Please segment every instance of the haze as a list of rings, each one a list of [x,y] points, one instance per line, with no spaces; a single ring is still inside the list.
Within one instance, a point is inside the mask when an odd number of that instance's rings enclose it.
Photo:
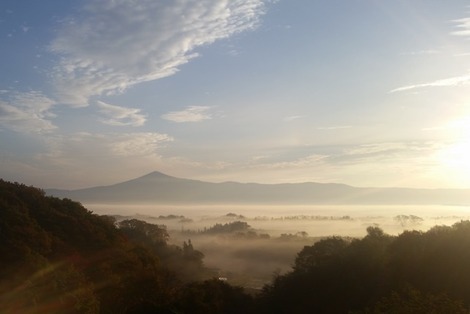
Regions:
[[[4,0],[0,12],[0,135],[0,178],[45,188],[79,188],[112,184],[158,170],[179,177],[216,182],[230,181],[269,183],[304,182],[339,183],[367,187],[470,188],[470,111],[469,96],[470,35],[468,1],[313,1],[309,0],[183,1],[139,1],[139,6],[128,1],[90,0],[75,2]]]
[[[259,289],[265,284],[271,281],[275,273],[285,273],[290,271],[298,252],[304,247],[326,237],[339,236],[346,238],[360,238],[365,236],[367,227],[375,226],[380,228],[389,235],[398,235],[407,230],[427,231],[435,226],[450,226],[461,221],[470,219],[470,208],[466,206],[453,206],[355,205],[309,205],[239,205],[227,204],[196,206],[165,206],[153,204],[86,204],[86,207],[101,215],[113,215],[118,221],[132,218],[159,225],[165,225],[170,235],[170,242],[176,245],[180,245],[189,239],[205,256],[204,260],[207,267],[218,270],[220,276],[228,278],[229,282],[249,288]],[[218,224],[223,225],[242,221],[251,228],[227,232],[208,233],[207,230]]]

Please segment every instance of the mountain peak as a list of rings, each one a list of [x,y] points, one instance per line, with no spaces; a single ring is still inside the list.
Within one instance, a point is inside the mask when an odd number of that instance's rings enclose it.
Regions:
[[[158,171],[153,171],[137,179],[164,179],[162,178],[169,179],[174,179],[174,177],[170,176]]]
[[[248,184],[226,183],[210,183],[202,181],[173,177],[157,171],[153,171],[141,177],[113,185],[70,191],[55,190],[47,192],[57,197],[66,197],[83,202],[106,203],[121,203],[136,204],[141,203],[164,204],[298,204],[304,205],[311,204],[403,204],[408,205],[427,204],[431,205],[448,204],[469,206],[470,202],[470,194],[468,190],[440,190],[377,188],[357,188],[340,184],[304,183],[280,184]]]

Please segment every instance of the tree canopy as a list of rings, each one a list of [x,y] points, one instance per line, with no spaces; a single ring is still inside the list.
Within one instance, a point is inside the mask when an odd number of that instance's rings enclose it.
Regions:
[[[406,231],[398,236],[387,235],[378,227],[367,227],[367,235],[361,239],[346,240],[338,237],[329,237],[304,248],[298,253],[292,272],[275,278],[271,284],[265,287],[261,297],[262,307],[266,313],[345,313],[353,311],[357,313],[464,313],[470,302],[470,221],[463,221],[450,226],[437,226],[426,232]],[[397,308],[410,308],[399,312]]]
[[[169,236],[165,226],[134,219],[117,222],[113,217],[96,215],[77,202],[46,196],[43,191],[17,183],[0,181],[0,313],[356,313],[467,313],[470,301],[470,221],[462,221],[451,226],[437,226],[426,232],[409,230],[397,236],[388,235],[377,226],[368,227],[366,236],[360,239],[328,237],[306,246],[297,254],[292,270],[284,275],[279,274],[254,297],[245,293],[243,289],[218,280],[216,275],[204,266],[204,253],[197,250],[190,239],[182,243],[182,247],[168,244]],[[205,230],[209,234],[251,232],[250,226],[244,222],[237,221]]]
[[[191,313],[184,310],[188,303],[181,300],[186,291],[195,289],[188,284],[195,280],[201,280],[201,286],[213,274],[203,266],[203,254],[194,248],[191,242],[184,244],[184,248],[168,244],[168,234],[165,226],[155,225],[135,219],[116,222],[112,217],[95,215],[76,201],[45,196],[44,192],[36,188],[0,180],[0,277],[0,313],[142,313],[146,308],[166,312]],[[237,294],[248,297],[237,289],[230,293],[222,294],[217,302],[223,304],[226,298],[234,298]],[[193,302],[198,301],[192,296]]]

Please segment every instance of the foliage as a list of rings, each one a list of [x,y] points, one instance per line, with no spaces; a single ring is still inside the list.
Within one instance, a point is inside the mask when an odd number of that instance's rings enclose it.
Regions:
[[[233,287],[222,281],[215,279],[202,282],[194,282],[189,284],[181,291],[177,308],[183,313],[202,314],[210,313],[217,314],[223,314],[250,313],[253,308],[253,301],[251,297],[244,293],[242,289],[237,287]]]
[[[465,314],[469,312],[463,306],[462,302],[450,299],[446,294],[435,295],[421,292],[409,286],[408,286],[397,292],[393,292],[389,295],[381,299],[374,305],[372,309],[368,309],[355,313],[358,314],[438,314],[442,313]]]
[[[147,222],[135,219],[121,221],[117,224],[120,230],[126,235],[128,239],[134,242],[148,245],[149,247],[156,246],[166,246],[169,236],[165,226],[161,225],[160,226],[148,223]]]
[[[218,223],[204,231],[204,233],[209,234],[222,234],[226,233],[243,232],[251,229],[251,228],[248,224],[248,223],[241,221],[236,221],[232,222],[223,224]]]
[[[303,248],[297,255],[291,272],[283,275],[277,274],[256,298],[250,297],[243,290],[216,279],[207,279],[216,276],[204,267],[204,254],[195,249],[191,240],[183,242],[182,247],[168,244],[168,233],[165,227],[134,219],[117,222],[113,217],[95,215],[73,200],[48,197],[39,189],[0,180],[0,307],[0,313],[261,313],[465,313],[470,303],[470,221],[462,221],[451,226],[437,226],[426,232],[406,231],[398,236],[387,235],[378,227],[367,227],[367,234],[363,239],[326,238]],[[207,234],[226,234],[243,239],[259,237],[246,222],[237,221],[223,225],[218,224],[207,230]],[[300,233],[292,236],[307,238],[307,234]]]
[[[188,287],[183,283],[208,276],[207,270],[203,266],[203,254],[194,248],[190,240],[181,247],[167,244],[168,234],[165,227],[151,224],[135,219],[117,222],[113,217],[95,215],[73,200],[48,197],[41,190],[16,183],[11,183],[0,180],[0,270],[0,313],[138,313],[152,309],[164,313],[179,306],[181,296]]]
[[[337,237],[326,238],[310,246],[306,246],[297,256],[292,272],[275,278],[271,284],[265,287],[259,301],[260,311],[267,313],[346,313],[412,313],[463,313],[464,306],[470,305],[470,271],[467,267],[470,263],[470,221],[463,221],[450,227],[441,226],[435,227],[427,232],[407,231],[396,237],[389,236],[377,227],[369,227],[364,238],[350,241]]]

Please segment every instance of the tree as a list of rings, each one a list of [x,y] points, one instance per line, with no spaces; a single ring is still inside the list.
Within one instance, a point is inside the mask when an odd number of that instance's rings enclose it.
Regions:
[[[446,313],[459,314],[464,314],[468,313],[461,301],[451,299],[445,294],[441,294],[435,295],[421,292],[409,286],[408,286],[397,292],[393,292],[389,295],[381,299],[370,309],[356,312],[356,314],[437,314]]]
[[[307,272],[315,267],[326,265],[335,261],[339,261],[340,258],[344,255],[344,251],[346,247],[350,244],[342,238],[338,237],[329,237],[331,238],[324,239],[317,242],[312,246],[305,246],[300,253],[299,252],[295,261],[294,270],[298,271]]]
[[[155,245],[159,246],[166,245],[169,238],[169,235],[167,231],[165,226],[152,224],[140,220],[134,219],[124,220],[118,223],[119,228],[130,240],[148,244],[151,245]]]
[[[238,287],[234,287],[224,282],[217,279],[207,280],[208,281],[188,283],[181,291],[176,304],[176,308],[182,313],[201,314],[211,313],[216,314],[232,314],[251,313],[253,306],[253,300],[249,295],[245,294],[242,288]]]

